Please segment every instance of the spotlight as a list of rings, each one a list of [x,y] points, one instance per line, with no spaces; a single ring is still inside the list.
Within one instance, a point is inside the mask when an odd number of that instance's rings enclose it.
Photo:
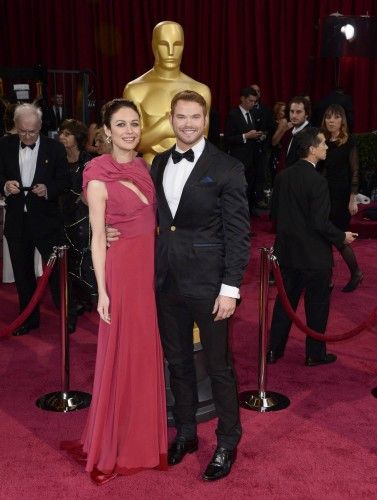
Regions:
[[[342,26],[340,31],[344,34],[344,35],[348,42],[349,41],[353,40],[355,36],[355,30],[354,26],[350,24],[347,24]]]

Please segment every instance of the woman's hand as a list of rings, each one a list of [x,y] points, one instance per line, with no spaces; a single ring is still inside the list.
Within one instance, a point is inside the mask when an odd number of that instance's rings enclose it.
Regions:
[[[111,322],[111,318],[110,316],[109,309],[110,303],[108,295],[105,293],[99,293],[97,309],[101,319],[108,324],[112,323]]]

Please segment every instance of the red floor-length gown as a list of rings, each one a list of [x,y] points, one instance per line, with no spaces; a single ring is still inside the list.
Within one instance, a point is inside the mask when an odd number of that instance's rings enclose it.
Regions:
[[[84,191],[90,180],[105,181],[108,197],[106,208],[106,223],[119,230],[122,234],[119,240],[111,244],[106,255],[106,285],[110,300],[111,325],[100,321],[92,403],[84,432],[81,439],[82,449],[87,455],[86,471],[91,471],[95,468],[105,473],[115,472],[125,474],[146,468],[166,468],[167,444],[167,427],[163,359],[158,329],[154,289],[154,268],[155,218],[156,204],[154,187],[145,162],[137,157],[131,163],[119,164],[109,154],[91,160],[84,172]],[[120,181],[132,181],[149,201],[147,205],[135,193]]]

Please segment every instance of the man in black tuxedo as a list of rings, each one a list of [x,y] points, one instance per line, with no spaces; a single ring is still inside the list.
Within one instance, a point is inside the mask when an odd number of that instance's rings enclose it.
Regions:
[[[286,291],[292,307],[296,310],[302,292],[305,288],[305,309],[307,324],[310,328],[320,333],[325,331],[329,312],[330,284],[332,269],[332,244],[339,248],[344,244],[350,244],[357,235],[353,233],[341,231],[329,221],[330,203],[327,182],[315,169],[317,162],[326,158],[327,147],[324,136],[318,128],[307,127],[296,135],[297,154],[302,158],[276,176],[272,199],[271,216],[276,224],[276,236],[274,250],[279,262]],[[279,297],[277,295],[273,313],[270,336],[270,348],[267,359],[268,363],[274,363],[283,356],[291,325],[291,321],[285,312]],[[330,363],[336,360],[335,354],[326,354],[326,344],[306,336],[306,366],[313,366]]]
[[[296,136],[300,131],[309,126],[309,120],[311,112],[311,106],[309,100],[302,96],[296,96],[291,99],[288,106],[289,114],[289,122],[294,126],[287,130],[280,141],[282,147],[281,149],[279,161],[279,171],[294,164],[300,158],[297,152]]]
[[[245,173],[248,186],[248,196],[250,211],[254,210],[255,200],[256,178],[257,165],[255,163],[255,151],[257,144],[257,140],[262,136],[262,132],[257,130],[255,120],[252,115],[252,111],[258,99],[257,92],[249,87],[240,90],[240,105],[230,111],[225,123],[224,136],[229,154],[242,162],[245,168]]]
[[[20,305],[20,311],[24,310],[29,302],[36,288],[36,280],[34,270],[34,250],[38,249],[45,263],[48,259],[54,246],[63,242],[63,224],[58,203],[59,196],[70,189],[70,175],[64,146],[56,141],[40,135],[42,114],[39,108],[30,104],[23,104],[16,107],[14,118],[18,134],[5,137],[0,140],[0,190],[6,197],[6,214],[4,228],[4,234],[7,239]],[[39,326],[39,311],[36,307],[24,324],[14,334],[22,335]],[[50,279],[51,288],[55,304],[59,305],[58,271],[56,267]]]
[[[154,158],[151,171],[157,192],[159,225],[156,262],[156,279],[160,332],[170,372],[172,389],[175,400],[174,413],[177,435],[169,450],[169,464],[174,465],[180,462],[186,453],[191,453],[198,448],[197,429],[195,416],[198,402],[192,336],[194,321],[198,324],[213,392],[213,397],[218,417],[217,448],[203,476],[204,480],[216,480],[228,474],[235,459],[236,447],[241,435],[236,383],[228,349],[228,320],[234,312],[244,271],[249,259],[249,217],[243,164],[221,152],[203,137],[208,118],[205,99],[195,91],[183,91],[172,99],[170,121],[177,139],[175,147]]]

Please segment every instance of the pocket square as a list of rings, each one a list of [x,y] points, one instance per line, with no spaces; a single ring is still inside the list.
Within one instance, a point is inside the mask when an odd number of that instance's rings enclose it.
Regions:
[[[215,180],[212,178],[208,176],[205,177],[200,180],[201,185],[202,184],[215,183]]]

